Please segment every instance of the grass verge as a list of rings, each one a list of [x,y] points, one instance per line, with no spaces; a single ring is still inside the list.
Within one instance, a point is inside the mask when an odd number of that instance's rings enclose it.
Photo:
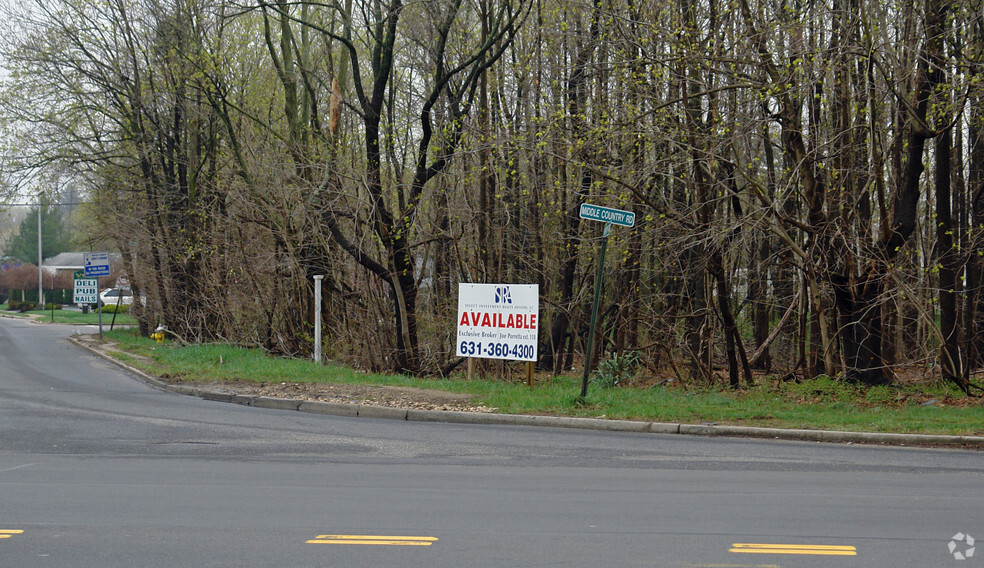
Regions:
[[[12,317],[32,318],[41,321],[68,324],[99,324],[98,313],[94,311],[84,314],[80,311],[68,310],[35,310],[23,312],[6,310],[6,304],[0,304],[0,309],[4,315]],[[115,325],[126,325],[137,324],[136,319],[127,314],[116,314]],[[113,321],[113,313],[102,313],[103,326],[108,327]]]
[[[105,335],[129,354],[128,363],[168,379],[189,382],[244,380],[260,383],[280,382],[368,384],[423,388],[475,395],[478,403],[493,407],[502,413],[543,414],[697,424],[706,423],[791,428],[958,435],[984,435],[984,405],[980,398],[968,399],[960,391],[941,381],[907,381],[895,385],[865,388],[824,377],[800,382],[781,382],[768,378],[759,378],[757,386],[734,391],[722,387],[692,388],[665,383],[655,386],[622,386],[604,389],[592,387],[584,404],[577,401],[581,378],[568,376],[540,378],[532,389],[520,382],[491,379],[469,380],[460,374],[444,379],[418,378],[401,375],[365,373],[344,367],[268,356],[260,350],[223,345],[181,345],[142,338],[134,330],[116,330]]]

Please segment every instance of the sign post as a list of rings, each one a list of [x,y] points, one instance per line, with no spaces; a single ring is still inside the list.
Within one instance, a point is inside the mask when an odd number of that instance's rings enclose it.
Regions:
[[[634,226],[635,213],[601,206],[584,203],[580,208],[580,218],[590,220],[604,222],[605,224],[599,258],[599,262],[596,274],[594,296],[592,306],[589,332],[586,344],[585,359],[580,397],[582,401],[586,398],[593,346],[603,285],[603,271],[609,234],[613,224],[630,228]]]

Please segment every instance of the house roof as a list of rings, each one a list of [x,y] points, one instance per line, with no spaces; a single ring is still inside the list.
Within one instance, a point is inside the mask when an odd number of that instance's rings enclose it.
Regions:
[[[49,258],[43,260],[43,267],[48,269],[63,270],[75,270],[84,268],[84,258],[85,252],[64,252]],[[120,253],[110,253],[110,264],[116,264],[122,260]]]

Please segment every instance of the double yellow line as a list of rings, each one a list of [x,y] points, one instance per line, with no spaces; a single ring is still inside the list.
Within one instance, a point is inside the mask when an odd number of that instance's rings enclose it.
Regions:
[[[11,538],[11,536],[16,535],[23,534],[24,530],[8,530],[0,529],[0,539],[4,539]]]
[[[823,545],[781,544],[739,543],[733,543],[730,552],[735,553],[768,554],[803,555],[846,556],[857,556],[857,551],[854,546]]]
[[[358,535],[320,535],[316,538],[305,542],[309,544],[334,544],[367,545],[410,546],[430,546],[439,539],[434,537],[412,536],[380,536]]]

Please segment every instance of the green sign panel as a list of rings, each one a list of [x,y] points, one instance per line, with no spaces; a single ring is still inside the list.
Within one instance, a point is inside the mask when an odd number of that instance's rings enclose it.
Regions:
[[[634,227],[635,213],[627,211],[595,205],[585,203],[580,206],[580,218],[603,222],[626,227]]]

